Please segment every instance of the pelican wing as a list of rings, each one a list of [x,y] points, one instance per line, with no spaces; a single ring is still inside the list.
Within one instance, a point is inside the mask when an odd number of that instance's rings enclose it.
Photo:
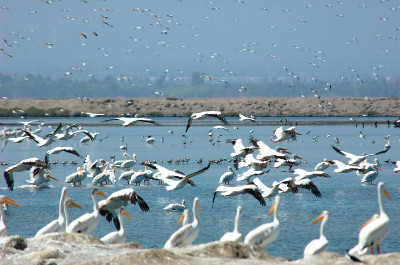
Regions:
[[[258,189],[252,189],[248,188],[250,189],[244,189],[243,192],[246,193],[250,194],[259,201],[259,203],[263,206],[267,205],[266,204],[266,203],[263,197],[262,196],[262,195]]]
[[[198,175],[205,172],[207,170],[208,170],[211,164],[210,162],[207,166],[202,169],[199,169],[201,170],[195,172],[188,175],[186,176],[189,178],[193,177],[194,176]]]
[[[313,182],[308,179],[303,179],[299,181],[296,181],[295,183],[298,187],[306,189],[311,191],[315,196],[319,198],[323,196],[322,195],[320,191],[319,191],[317,187]]]
[[[74,155],[80,157],[82,157],[76,150],[71,147],[65,147],[61,146],[52,149],[48,151],[47,152],[45,156],[45,163],[47,164],[49,161],[49,155],[61,153],[59,152],[66,152]]]
[[[187,132],[192,123],[193,119],[192,117],[189,117],[186,128],[185,133]]]

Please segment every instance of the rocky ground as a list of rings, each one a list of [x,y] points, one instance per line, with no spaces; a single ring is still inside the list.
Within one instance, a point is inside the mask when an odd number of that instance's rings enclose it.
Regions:
[[[0,264],[116,264],[172,264],[176,265],[185,264],[229,264],[233,265],[288,264],[298,265],[313,264],[354,264],[345,257],[336,253],[328,252],[310,258],[295,260],[272,257],[261,248],[247,245],[242,243],[222,242],[213,242],[205,244],[167,250],[161,249],[143,249],[138,243],[131,243],[112,245],[106,245],[96,238],[89,235],[73,233],[53,233],[37,237],[25,239],[19,236],[0,237]],[[380,255],[366,255],[359,258],[366,264],[400,264],[400,253],[389,253]]]
[[[345,98],[331,98],[323,99],[305,98],[269,99],[265,98],[259,99],[230,99],[226,98],[212,99],[189,99],[167,98],[112,98],[108,99],[104,98],[83,99],[75,98],[73,99],[0,99],[0,116],[19,116],[28,114],[28,116],[85,116],[82,112],[102,113],[108,116],[132,115],[137,114],[148,117],[163,116],[188,116],[195,112],[210,110],[219,110],[226,116],[236,116],[240,113],[246,115],[280,117],[301,116],[305,117],[346,116],[400,116],[400,98],[377,98],[367,99]]]

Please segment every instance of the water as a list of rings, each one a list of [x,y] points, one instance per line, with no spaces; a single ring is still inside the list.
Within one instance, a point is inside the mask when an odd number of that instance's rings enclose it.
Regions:
[[[183,135],[187,118],[157,118],[157,122],[167,124],[163,126],[102,126],[86,127],[86,129],[100,133],[97,140],[87,145],[79,144],[82,134],[67,142],[59,141],[52,146],[73,146],[82,156],[90,155],[93,160],[103,158],[109,162],[111,155],[115,155],[117,159],[123,159],[120,148],[122,136],[128,144],[128,154],[135,153],[140,161],[153,160],[170,169],[178,169],[188,174],[205,167],[210,159],[228,158],[233,149],[231,144],[224,143],[227,138],[242,138],[246,144],[251,129],[255,138],[262,140],[272,147],[279,145],[307,160],[298,167],[307,170],[313,170],[314,166],[325,158],[347,162],[346,158],[338,154],[330,147],[336,136],[340,139],[339,148],[355,154],[373,153],[381,150],[386,142],[384,137],[390,134],[391,148],[386,154],[378,156],[383,170],[376,181],[383,181],[391,197],[391,201],[385,200],[385,207],[391,220],[391,232],[381,245],[383,253],[399,251],[400,215],[398,208],[400,197],[400,175],[393,172],[394,165],[383,162],[389,159],[393,161],[400,159],[399,144],[399,129],[380,125],[376,128],[368,125],[364,128],[347,125],[339,126],[297,126],[297,131],[304,134],[298,137],[297,141],[275,144],[269,140],[277,126],[253,126],[244,122],[238,129],[228,126],[230,132],[219,130],[214,132],[214,142],[209,142],[207,135],[212,126],[196,126],[196,120],[188,132],[186,142]],[[274,256],[296,259],[302,257],[304,248],[311,240],[319,237],[319,223],[310,226],[310,222],[324,210],[330,211],[330,217],[325,228],[325,234],[329,241],[329,250],[342,254],[357,243],[358,228],[374,214],[379,212],[376,185],[361,185],[361,178],[354,173],[342,174],[333,174],[333,166],[325,171],[333,177],[331,179],[317,178],[313,180],[323,195],[319,199],[306,190],[301,190],[296,194],[282,194],[280,211],[281,231],[277,240],[264,249]],[[179,228],[176,223],[180,217],[180,213],[167,213],[162,209],[171,202],[181,202],[184,198],[191,210],[194,196],[199,197],[202,209],[199,213],[200,223],[200,233],[194,244],[218,240],[225,232],[233,230],[234,220],[237,206],[242,205],[243,209],[239,230],[245,235],[251,230],[264,223],[273,221],[267,214],[272,202],[267,199],[267,206],[263,207],[253,198],[247,195],[234,197],[217,197],[213,209],[211,207],[213,193],[218,186],[218,180],[231,163],[223,162],[217,164],[212,164],[209,170],[200,175],[193,177],[196,187],[186,186],[180,190],[168,192],[154,181],[148,186],[132,187],[149,204],[150,212],[141,212],[137,205],[129,205],[127,209],[132,217],[132,221],[126,220],[128,242],[137,242],[147,248],[161,248],[173,232]],[[58,216],[58,208],[59,198],[65,177],[76,170],[76,167],[82,165],[83,159],[64,153],[50,157],[51,161],[58,159],[59,163],[52,165],[53,176],[61,181],[50,181],[51,188],[41,189],[27,187],[28,172],[14,174],[16,188],[12,192],[7,189],[4,179],[0,179],[0,193],[6,195],[22,205],[22,209],[11,207],[7,213],[8,235],[18,234],[24,237],[32,237],[43,226]],[[40,148],[32,141],[26,141],[20,144],[8,143],[1,155],[0,160],[8,162],[9,166],[22,159],[36,156],[42,159],[49,147]],[[69,187],[68,192],[71,198],[81,205],[83,209],[70,208],[71,221],[86,212],[92,211],[93,205],[91,198],[91,179],[85,179],[82,187]],[[280,180],[294,175],[282,171],[287,168],[274,170],[270,165],[270,172],[260,178],[269,187],[274,180]],[[91,234],[97,237],[101,237],[114,230],[114,226],[102,218],[98,227]],[[127,187],[126,182],[118,181],[116,185],[105,186],[100,189],[108,196],[113,192]],[[86,118],[63,119],[63,122],[81,124],[92,120]],[[167,160],[189,158],[189,163],[167,164]],[[147,145],[142,137],[152,135],[157,141],[152,145]],[[77,161],[79,165],[61,164],[64,160]],[[45,127],[40,135],[51,132],[53,129]],[[49,123],[56,123],[57,119],[39,119]],[[366,135],[366,139],[359,138],[360,129]],[[133,168],[138,170],[144,167],[137,163]],[[194,161],[201,158],[205,161],[200,165]],[[2,122],[11,123],[13,119],[7,119]],[[1,166],[1,175],[4,170],[7,166]],[[173,130],[175,134],[168,134],[169,129]],[[233,180],[232,185],[242,184]],[[220,133],[220,142],[215,141]],[[313,141],[314,136],[318,136],[318,141]],[[164,137],[165,141],[161,143],[160,138]]]

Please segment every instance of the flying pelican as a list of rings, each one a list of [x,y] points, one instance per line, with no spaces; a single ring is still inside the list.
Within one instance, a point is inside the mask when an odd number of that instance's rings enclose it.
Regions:
[[[396,166],[393,171],[395,172],[393,173],[397,173],[400,172],[400,159],[399,161],[391,162],[392,164],[396,165]]]
[[[190,116],[188,120],[187,125],[185,132],[186,133],[191,125],[193,120],[198,120],[203,119],[206,117],[212,117],[216,118],[220,120],[225,124],[223,125],[228,125],[228,123],[220,111],[203,111],[205,112],[194,113]]]
[[[159,126],[160,124],[155,121],[151,119],[145,118],[140,118],[136,117],[132,118],[124,117],[118,117],[120,118],[115,118],[102,121],[104,122],[116,120],[124,121],[123,122],[122,126],[126,127],[132,124],[133,125],[134,125],[138,122],[152,123],[153,124]]]
[[[116,244],[125,243],[126,241],[126,233],[123,219],[123,215],[124,215],[130,220],[132,219],[130,215],[129,215],[124,206],[121,206],[119,211],[118,218],[119,216],[120,227],[119,231],[115,231],[108,234],[102,237],[100,240],[106,244]]]
[[[59,140],[64,140],[66,141],[72,138],[76,135],[74,132],[70,133],[69,131],[73,128],[74,128],[77,126],[74,124],[70,125],[68,125],[66,129],[65,129],[63,133],[58,133],[56,134],[56,138]]]
[[[349,251],[349,254],[354,255],[361,255],[365,254],[368,250],[370,247],[373,254],[373,247],[377,246],[378,254],[381,254],[380,247],[380,243],[385,239],[389,232],[390,226],[390,220],[384,209],[383,198],[382,194],[384,194],[390,201],[390,197],[385,187],[383,182],[379,182],[377,186],[378,199],[379,207],[380,211],[379,218],[372,218],[363,225],[359,233],[358,240],[358,244]]]
[[[13,173],[16,172],[22,172],[28,170],[29,170],[33,167],[40,167],[49,172],[50,166],[50,165],[45,163],[37,158],[38,157],[35,157],[31,158],[25,159],[8,168],[4,171],[4,177],[6,181],[8,188],[12,191],[14,187],[14,182]]]
[[[364,169],[362,167],[353,165],[347,165],[337,160],[332,160],[337,167],[338,168],[334,169],[334,173],[348,173],[352,171],[364,171]]]
[[[100,116],[104,116],[106,114],[100,113],[96,113],[86,112],[82,112],[82,113],[87,115],[92,118]]]
[[[100,214],[106,218],[109,223],[112,219],[118,231],[120,226],[120,225],[114,210],[119,208],[123,206],[127,207],[128,203],[134,204],[138,203],[141,210],[145,212],[149,211],[149,207],[145,201],[131,188],[127,188],[115,192],[110,195],[106,200],[100,200],[99,205]]]
[[[164,246],[165,249],[167,249],[175,247],[182,247],[186,246],[191,245],[193,241],[197,238],[199,231],[199,222],[196,208],[201,209],[200,205],[199,200],[196,196],[194,199],[193,206],[193,222],[182,227],[172,234],[170,238],[167,241]]]
[[[224,183],[225,184],[229,184],[229,182],[233,179],[236,174],[233,170],[231,166],[230,167],[229,165],[228,170],[230,170],[222,174],[220,178],[219,183],[220,184]]]
[[[241,114],[239,114],[239,120],[242,121],[248,121],[255,122],[255,120],[253,116],[248,117]]]
[[[278,236],[280,231],[279,210],[280,200],[280,196],[275,196],[275,200],[268,213],[269,216],[274,211],[274,217],[273,222],[264,224],[250,231],[246,236],[244,240],[244,243],[252,245],[257,245],[261,247],[264,247],[270,244],[276,240]]]
[[[293,173],[297,175],[295,178],[297,180],[308,179],[312,179],[316,177],[322,177],[329,178],[330,176],[326,173],[323,171],[308,171],[298,168],[291,171],[291,173]]]
[[[21,206],[14,201],[3,195],[0,195],[0,213],[1,217],[0,222],[0,237],[8,235],[7,234],[7,230],[5,214],[3,206],[3,204],[8,204],[21,208],[23,207]]]
[[[242,207],[238,205],[235,217],[234,229],[233,232],[228,232],[223,235],[220,239],[220,241],[221,241],[240,242],[242,239],[242,233],[239,232],[239,221],[242,210]]]
[[[265,201],[262,196],[256,185],[253,183],[247,183],[249,184],[238,186],[233,187],[225,186],[219,186],[214,193],[213,196],[212,209],[217,193],[220,192],[222,196],[236,196],[242,194],[246,194],[246,193],[251,195],[258,200],[261,205],[264,206],[266,205]]]
[[[277,169],[282,166],[288,166],[289,168],[290,171],[292,167],[295,166],[299,165],[300,163],[297,159],[303,159],[295,154],[293,154],[293,159],[287,159],[277,158],[275,161],[274,165],[274,169]]]
[[[249,147],[245,147],[243,144],[243,143],[242,139],[228,139],[227,138],[226,143],[230,143],[233,145],[234,151],[234,152],[229,155],[235,158],[245,157],[247,155],[254,152],[254,148],[253,146]]]
[[[250,140],[254,147],[259,150],[259,154],[256,157],[256,159],[263,160],[268,160],[274,158],[288,159],[288,157],[286,155],[271,148],[266,144],[262,141],[254,138],[253,136]],[[282,149],[284,153],[291,153],[285,150],[287,149],[282,148],[280,149]]]
[[[60,123],[53,133],[50,134],[47,138],[43,138],[26,130],[23,130],[30,138],[36,142],[39,147],[48,146],[52,144],[54,140],[55,135],[61,131],[62,127],[62,123]]]
[[[274,181],[271,188],[267,187],[259,178],[255,178],[254,177],[253,182],[257,187],[260,191],[263,198],[269,198],[270,200],[277,195],[278,195],[279,191],[279,182]]]
[[[175,203],[170,204],[165,207],[164,208],[165,211],[170,212],[181,212],[185,210],[186,208],[186,204],[184,199],[183,199],[181,204]]]
[[[264,161],[254,158],[254,156],[251,152],[244,157],[244,160],[238,161],[240,160],[236,159],[234,161],[234,165],[236,169],[238,169],[244,167],[253,168],[259,170],[266,168],[268,161]]]
[[[48,174],[45,174],[45,170],[43,168],[39,167],[32,167],[30,170],[30,179],[25,181],[32,185],[39,187],[44,183],[49,181],[49,178],[53,179],[58,181],[58,179]]]
[[[296,140],[296,135],[303,135],[295,131],[295,127],[294,126],[284,130],[283,127],[281,127],[277,128],[274,132],[276,139],[271,140],[274,142],[274,143],[286,141],[291,139]]]
[[[1,151],[2,153],[4,149],[8,142],[18,143],[22,143],[25,139],[29,138],[29,136],[25,135],[24,136],[16,137],[7,138],[5,142]]]
[[[65,232],[66,227],[66,223],[65,214],[66,211],[64,207],[65,200],[69,199],[66,187],[63,187],[60,198],[59,205],[59,217],[48,224],[42,228],[37,232],[35,236],[39,236],[44,234],[56,232]],[[70,206],[81,208],[79,205],[71,201]]]
[[[79,158],[83,157],[72,147],[68,147],[58,146],[60,147],[56,147],[46,152],[45,158],[44,161],[47,165],[50,161],[49,160],[49,156],[55,154],[59,154],[60,152],[64,152],[72,154],[79,157]]]
[[[256,176],[260,176],[268,173],[269,171],[258,170],[252,167],[246,171],[242,173],[238,176],[236,180],[239,181],[247,180],[245,181],[250,182],[252,181],[250,181],[251,177]]]
[[[320,237],[321,238],[312,240],[305,248],[304,251],[304,258],[307,257],[321,253],[327,251],[328,247],[328,241],[324,234],[324,228],[327,221],[329,217],[329,212],[325,210],[315,219],[310,223],[312,224],[316,223],[322,220],[322,222],[320,228]]]
[[[331,161],[329,159],[328,161],[325,157],[324,160],[316,165],[314,169],[316,171],[322,171],[329,167],[329,166],[335,164]]]
[[[293,179],[289,177],[279,182],[279,193],[285,193],[289,192],[296,193],[298,192],[298,188],[303,188],[309,190],[318,198],[322,197],[321,193],[317,187],[311,180],[307,178],[299,180]]]
[[[104,197],[106,197],[106,195],[96,188],[92,188],[92,198],[94,205],[94,211],[91,213],[87,213],[83,215],[71,222],[69,226],[66,228],[66,232],[73,232],[84,233],[88,234],[91,232],[98,226],[100,214],[99,216],[99,208],[97,199],[97,195]]]
[[[370,154],[363,154],[359,156],[343,151],[332,145],[332,148],[338,153],[348,158],[349,159],[348,164],[351,165],[360,165],[358,164],[366,159],[364,158],[370,157],[368,156],[373,156],[385,153],[390,149],[389,141],[388,143],[384,146],[384,150],[380,151],[376,153]]]

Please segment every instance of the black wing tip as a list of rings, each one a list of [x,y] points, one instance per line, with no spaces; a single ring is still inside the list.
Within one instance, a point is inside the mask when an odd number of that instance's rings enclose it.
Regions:
[[[14,186],[14,182],[13,178],[11,174],[5,171],[4,173],[4,177],[6,181],[8,187],[10,191],[13,191]]]

